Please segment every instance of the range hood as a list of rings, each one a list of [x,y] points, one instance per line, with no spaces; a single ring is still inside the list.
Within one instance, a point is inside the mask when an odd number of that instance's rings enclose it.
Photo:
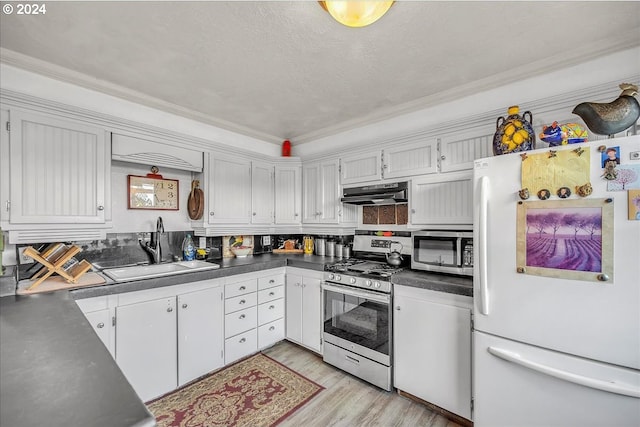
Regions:
[[[408,202],[408,182],[398,182],[396,183],[380,184],[349,188],[344,188],[341,202],[351,204],[360,205],[383,204],[391,204]]]

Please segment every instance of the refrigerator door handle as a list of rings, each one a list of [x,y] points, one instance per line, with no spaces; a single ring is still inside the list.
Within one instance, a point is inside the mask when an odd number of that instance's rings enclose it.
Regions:
[[[489,315],[489,296],[487,270],[487,215],[489,196],[489,176],[483,176],[480,178],[479,197],[479,240],[478,248],[479,262],[478,268],[479,274],[479,288],[480,292],[479,299],[479,312],[484,315]]]
[[[587,377],[544,365],[524,358],[517,353],[510,351],[493,347],[488,347],[488,352],[497,357],[502,359],[522,366],[527,368],[559,379],[602,391],[631,397],[640,399],[640,388],[622,384],[617,384],[613,381],[608,381]]]

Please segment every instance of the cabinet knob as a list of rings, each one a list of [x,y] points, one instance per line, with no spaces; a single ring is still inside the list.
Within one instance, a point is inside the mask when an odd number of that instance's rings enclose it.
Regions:
[[[104,206],[100,205],[96,208],[100,211],[103,211],[104,210]]]
[[[255,216],[256,216],[256,212],[253,212],[252,215]]]
[[[269,331],[271,331],[275,330],[275,326],[271,326],[269,329]]]
[[[173,308],[172,307],[168,307],[167,309],[167,313],[168,311],[169,313],[173,311]]]
[[[401,310],[400,306],[396,306],[396,310],[399,311]]]
[[[383,169],[387,169],[388,167],[387,163],[386,165],[385,163],[383,166]]]
[[[100,329],[104,327],[104,323],[102,322],[99,323],[95,326]]]
[[[242,286],[238,289],[241,291],[246,290],[246,287],[244,286]]]
[[[411,209],[411,213],[414,214],[416,213],[415,209]]]
[[[240,300],[239,303],[240,305],[244,305],[246,302],[246,300]]]
[[[243,314],[239,316],[239,319],[243,319],[247,316],[244,314]]]
[[[294,213],[294,217],[296,217],[300,215],[298,213]]]
[[[275,292],[271,292],[270,291],[269,296],[274,296],[275,294]]]
[[[188,304],[184,303],[183,305],[182,303],[182,308],[185,309],[188,307]]]
[[[446,160],[446,156],[444,155],[443,155],[439,158],[442,160]]]
[[[270,283],[275,283],[275,280],[274,279],[270,279],[269,282]]]
[[[239,340],[239,343],[243,343],[246,342],[246,338],[243,338]]]
[[[214,212],[212,211],[210,212],[209,213],[210,216],[214,216]]]
[[[271,310],[276,308],[274,307],[276,306],[273,305],[269,306],[270,311]]]

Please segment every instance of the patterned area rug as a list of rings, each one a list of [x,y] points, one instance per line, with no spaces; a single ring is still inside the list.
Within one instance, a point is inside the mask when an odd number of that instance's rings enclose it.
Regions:
[[[158,427],[179,427],[274,426],[307,402],[324,388],[309,380],[267,356],[259,353],[207,376],[146,404],[156,419]]]

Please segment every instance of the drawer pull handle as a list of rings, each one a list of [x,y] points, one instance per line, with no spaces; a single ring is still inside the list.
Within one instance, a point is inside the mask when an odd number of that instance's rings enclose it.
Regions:
[[[245,314],[243,314],[239,316],[239,319],[244,319],[246,317]]]
[[[269,296],[274,296],[275,294],[275,292],[271,292],[270,291]]]
[[[100,329],[104,327],[104,324],[105,323],[101,322],[96,325],[98,329],[99,328]]]
[[[244,305],[246,302],[246,300],[242,299],[244,300],[240,300],[239,303],[240,305]]]
[[[269,331],[274,331],[275,330],[275,326],[271,326],[269,329]]]
[[[167,307],[167,312],[171,313],[173,310],[172,306],[171,308],[170,306],[168,309]]]
[[[270,311],[271,310],[276,308],[274,307],[276,306],[273,305],[269,306]]]
[[[185,309],[189,306],[187,305],[189,304],[185,303],[183,305],[182,303],[182,308]]]
[[[246,338],[242,338],[239,342],[239,343],[243,343],[246,342]]]
[[[275,283],[275,281],[276,280],[273,279],[269,280],[269,283]]]
[[[244,286],[242,286],[238,289],[241,291],[246,290],[246,287]]]

